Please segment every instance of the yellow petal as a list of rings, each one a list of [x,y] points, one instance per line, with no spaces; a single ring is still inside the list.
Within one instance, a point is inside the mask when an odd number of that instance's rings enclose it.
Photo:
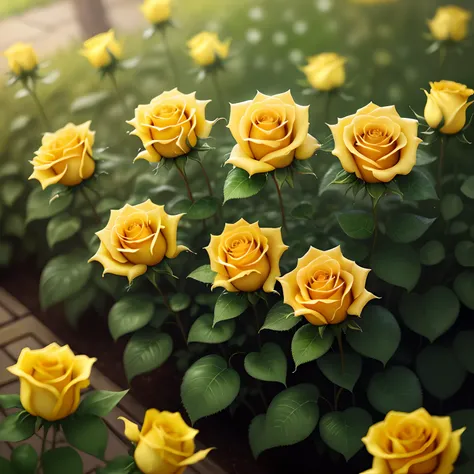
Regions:
[[[189,250],[187,247],[177,244],[177,240],[178,226],[179,222],[184,214],[175,215],[171,215],[167,214],[164,210],[164,206],[158,206],[160,210],[162,224],[164,227],[161,231],[165,238],[167,246],[166,251],[166,258],[175,258],[183,251]]]
[[[458,458],[461,446],[461,436],[466,428],[463,428],[452,432],[448,446],[444,450],[441,454],[439,464],[437,468],[432,474],[449,474],[455,470],[453,466],[457,459]]]
[[[289,247],[283,243],[282,236],[280,228],[262,228],[261,231],[264,236],[268,239],[268,248],[267,255],[270,265],[270,272],[263,286],[263,290],[268,293],[273,292],[277,277],[281,275],[279,264],[282,255]]]
[[[226,164],[231,164],[238,168],[245,170],[251,176],[255,174],[264,173],[272,171],[276,168],[269,164],[262,161],[255,160],[255,159],[245,154],[240,146],[241,145],[235,145],[228,160],[227,159]]]
[[[130,421],[124,417],[118,417],[118,419],[124,422],[124,433],[126,438],[132,442],[136,443],[139,441],[140,437],[140,431],[137,424],[134,423]]]
[[[210,451],[214,450],[216,448],[209,448],[207,449],[201,450],[193,454],[193,455],[182,461],[177,464],[181,467],[184,466],[188,466],[194,464],[201,461],[206,458]]]
[[[302,145],[299,146],[295,151],[295,158],[300,160],[304,160],[312,157],[315,153],[321,146],[317,139],[312,136],[313,135],[308,134],[305,139]]]
[[[436,102],[430,94],[425,90],[424,90],[427,100],[424,111],[424,117],[428,124],[431,128],[436,129],[439,125],[443,119],[443,115],[441,110],[438,106]]]

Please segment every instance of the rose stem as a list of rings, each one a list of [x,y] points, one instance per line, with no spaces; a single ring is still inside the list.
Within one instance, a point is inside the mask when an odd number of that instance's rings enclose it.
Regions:
[[[212,81],[215,89],[219,104],[219,106],[221,109],[222,113],[226,113],[226,104],[218,79],[217,74],[217,70],[214,70],[211,74]]]
[[[343,388],[341,387],[340,386],[336,394],[335,395],[334,405],[334,409],[336,412],[338,408],[338,404],[341,393],[342,395]]]
[[[187,339],[185,330],[179,314],[178,312],[173,311],[170,305],[169,300],[167,296],[153,278],[147,275],[149,280],[158,292],[162,298],[164,304],[169,311],[175,316],[177,324],[179,328],[184,341],[187,346]]]
[[[93,202],[90,198],[85,191],[84,187],[80,186],[79,189],[82,195],[89,205],[97,221],[97,223],[101,223],[101,219],[97,211]]]
[[[39,471],[39,468],[43,468],[43,456],[46,449],[46,445],[48,432],[48,427],[44,426],[43,427],[43,438],[42,438],[40,454],[39,459],[38,458],[39,465],[35,472]]]
[[[118,86],[117,80],[115,75],[112,71],[109,75],[110,78],[114,89],[118,98],[121,103],[123,110],[124,114],[127,115],[127,106],[124,98]]]
[[[183,180],[184,181],[188,196],[188,198],[192,201],[190,202],[194,202],[194,198],[188,181],[186,176],[182,170],[177,167],[179,173]]]
[[[53,434],[52,438],[51,449],[55,449],[56,445],[56,437],[58,430],[57,426],[55,425],[53,428]]]
[[[43,107],[37,95],[34,86],[34,82],[32,87],[29,86],[27,80],[23,80],[22,82],[25,88],[35,103],[40,113],[42,119],[47,129],[51,131],[52,130],[51,125]]]
[[[280,209],[282,218],[282,226],[285,231],[287,230],[285,211],[282,196],[280,187],[274,173],[272,173],[272,177],[274,181],[278,196],[279,200]]]
[[[372,212],[374,224],[374,231],[372,245],[371,252],[371,256],[372,256],[375,250],[376,245],[378,236],[378,221],[377,206],[378,202],[376,202],[373,197],[372,200]]]
[[[165,46],[166,54],[167,55],[169,64],[172,71],[173,77],[174,82],[176,87],[179,87],[179,75],[176,63],[175,63],[174,59],[168,40],[167,33],[165,28],[161,28],[160,30],[162,35],[163,42]]]
[[[259,331],[260,329],[260,324],[258,314],[256,307],[256,305],[252,304],[252,309],[254,314],[256,327],[257,335],[257,341],[259,349],[261,349],[262,344],[261,343],[261,339]]]
[[[440,146],[439,159],[438,166],[437,181],[437,185],[438,197],[441,198],[442,190],[442,182],[443,172],[444,162],[445,152],[446,142],[445,138],[442,134],[440,137]]]
[[[330,119],[330,108],[331,104],[332,94],[329,90],[328,92],[326,92],[324,111],[324,115],[323,119],[324,123],[327,123]]]
[[[341,330],[340,328],[336,328],[336,338],[337,338],[340,355],[341,363],[341,369],[343,375],[345,371],[345,365],[344,352],[343,348]]]
[[[213,194],[213,191],[211,183],[208,175],[201,161],[202,160],[199,160],[199,164],[202,170],[207,186],[209,193],[209,194],[212,198]]]

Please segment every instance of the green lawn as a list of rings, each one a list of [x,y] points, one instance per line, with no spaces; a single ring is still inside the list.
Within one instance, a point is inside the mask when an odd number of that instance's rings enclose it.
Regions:
[[[45,5],[51,3],[56,0],[0,0],[0,19],[6,18],[6,17],[14,15],[19,14],[29,9],[36,7]]]

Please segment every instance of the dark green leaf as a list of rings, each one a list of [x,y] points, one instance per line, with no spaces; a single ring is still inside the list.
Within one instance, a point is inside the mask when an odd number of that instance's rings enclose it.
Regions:
[[[453,288],[456,294],[463,304],[474,311],[474,272],[469,271],[465,271],[457,276],[453,284]]]
[[[250,177],[246,171],[239,168],[234,168],[227,175],[224,186],[224,202],[234,199],[238,199],[247,198],[255,195],[261,191],[265,185],[267,178],[267,174],[257,174]]]
[[[318,327],[311,324],[306,324],[296,331],[292,339],[291,348],[292,356],[295,363],[295,370],[300,365],[317,359],[323,356],[330,348],[334,339],[334,334],[330,331],[325,331],[322,337],[320,334]]]
[[[331,185],[338,174],[342,171],[340,163],[334,163],[327,171],[321,180],[319,186],[318,197],[328,190],[337,190],[338,188],[334,186],[331,187]]]
[[[133,470],[135,462],[132,456],[120,456],[108,462],[104,468],[100,468],[97,470],[97,474],[138,474],[138,471]]]
[[[467,371],[474,374],[474,331],[460,331],[456,336],[453,342],[453,349],[458,359],[462,364]]]
[[[278,302],[271,308],[266,317],[263,325],[260,330],[261,331],[265,329],[267,330],[280,331],[285,331],[289,330],[295,326],[300,322],[301,318],[295,317],[294,315],[294,311],[292,307],[281,302]]]
[[[76,294],[68,298],[65,302],[64,309],[67,320],[72,327],[76,329],[78,326],[80,318],[93,303],[97,296],[98,291],[95,285],[88,285]]]
[[[352,392],[354,387],[360,376],[362,369],[362,359],[357,353],[345,353],[343,362],[339,353],[328,353],[318,359],[317,364],[322,373],[333,383]]]
[[[286,386],[287,362],[285,354],[279,345],[271,342],[264,344],[259,352],[253,352],[246,355],[244,362],[245,369],[249,375],[256,379],[269,382],[279,382]]]
[[[197,200],[193,203],[191,205],[187,211],[185,216],[187,219],[198,220],[206,219],[211,217],[215,215],[220,205],[219,201],[214,197],[208,196]]]
[[[414,166],[425,166],[430,164],[437,160],[437,156],[432,154],[424,148],[422,147],[418,147],[416,155],[416,165]]]
[[[218,323],[218,322],[236,318],[246,310],[249,304],[248,299],[245,293],[239,293],[223,292],[218,298],[214,310],[214,324]]]
[[[176,293],[171,296],[169,301],[172,311],[177,312],[183,311],[188,308],[191,303],[191,298],[188,294],[182,293]]]
[[[309,160],[301,160],[295,159],[293,162],[292,166],[295,172],[305,175],[312,175],[316,178],[316,175],[313,170],[313,169]]]
[[[35,430],[35,426],[37,418],[32,416],[25,411],[21,411],[7,416],[0,423],[0,441],[15,442],[23,441],[33,436]]]
[[[19,474],[14,471],[13,467],[10,462],[6,459],[0,456],[0,472],[3,474]]]
[[[79,416],[72,416],[65,419],[61,424],[67,442],[73,447],[79,450],[92,455],[100,459],[104,458],[106,448],[108,441],[108,429],[103,420],[96,415],[82,414]]]
[[[474,462],[474,409],[463,409],[450,413],[449,415],[451,419],[453,431],[463,428],[467,428],[466,429],[461,438],[461,449],[464,454]],[[456,464],[455,474],[461,473]],[[465,474],[472,474],[473,470],[469,471],[465,471]]]
[[[470,176],[470,177],[466,179],[463,183],[461,187],[461,192],[467,197],[471,199],[474,199],[474,176]]]
[[[422,264],[427,266],[436,265],[443,261],[445,257],[445,250],[443,244],[439,241],[435,240],[431,240],[424,245],[420,250],[420,261]]]
[[[103,417],[107,416],[120,402],[128,392],[127,390],[117,392],[111,391],[99,390],[90,392],[84,397],[79,406],[77,413],[79,415],[85,414]]]
[[[15,394],[3,394],[1,395],[0,396],[0,407],[6,410],[13,408],[19,408],[23,409],[23,407],[20,400],[20,396]]]
[[[219,344],[228,341],[234,334],[236,325],[234,320],[222,321],[214,325],[213,324],[213,314],[204,314],[197,319],[193,324],[190,329],[188,337],[188,343],[194,342],[210,344]]]
[[[391,214],[386,224],[386,230],[388,235],[394,242],[403,243],[409,243],[415,241],[421,237],[437,219],[435,218],[428,218],[414,214],[402,213],[398,213],[396,214]]]
[[[442,217],[446,221],[450,220],[458,216],[462,211],[464,206],[462,200],[458,195],[454,194],[447,194],[442,198],[440,208]]]
[[[337,214],[337,219],[342,229],[346,235],[355,239],[367,239],[371,237],[375,228],[375,224],[372,215],[364,211],[354,210],[352,211],[342,212]]]
[[[202,265],[189,274],[187,277],[198,281],[204,283],[213,284],[214,280],[217,273],[212,270],[210,265]]]
[[[28,444],[24,444],[19,446],[18,446],[12,451],[11,458],[11,463],[14,468],[16,473],[21,474],[35,474],[38,461],[38,455],[32,446]],[[1,472],[3,473],[3,469]]]
[[[73,195],[71,192],[62,194],[56,199],[54,199],[50,204],[51,195],[51,191],[47,189],[44,191],[39,188],[35,188],[28,196],[26,207],[26,219],[27,223],[36,220],[45,219],[56,215],[68,208],[73,199]]]
[[[16,180],[7,180],[1,184],[0,189],[0,197],[3,202],[7,207],[11,207],[21,195],[25,188],[24,182]]]
[[[46,235],[48,244],[51,249],[56,243],[57,243],[68,239],[78,232],[81,227],[81,220],[77,217],[62,214],[57,216],[56,216],[49,220],[46,230]]]
[[[62,447],[54,449],[45,452],[42,458],[43,474],[83,474],[83,464],[80,455],[73,449],[69,447]]]
[[[474,267],[474,242],[466,241],[458,242],[455,248],[455,257],[459,264],[465,267]]]
[[[397,183],[400,190],[403,194],[403,199],[406,200],[419,201],[433,199],[438,199],[438,197],[434,186],[432,182],[425,173],[414,167],[409,174],[405,176],[397,176]]]
[[[291,213],[292,217],[294,217],[298,219],[311,219],[314,213],[314,208],[312,204],[308,202],[302,202],[292,209]]]

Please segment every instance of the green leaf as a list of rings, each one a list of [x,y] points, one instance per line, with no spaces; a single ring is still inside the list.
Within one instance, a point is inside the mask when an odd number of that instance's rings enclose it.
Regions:
[[[408,243],[413,242],[420,238],[436,220],[436,218],[427,218],[425,217],[407,213],[392,213],[387,221],[386,226],[387,235],[395,242],[400,243]]]
[[[338,188],[331,185],[336,177],[342,170],[341,166],[338,162],[330,166],[321,180],[319,186],[318,197],[328,190],[334,190]]]
[[[251,178],[246,171],[239,168],[234,168],[227,175],[224,185],[224,203],[230,200],[246,198],[253,196],[260,192],[266,184],[267,175],[262,173],[254,175]]]
[[[449,330],[456,320],[460,310],[460,304],[458,299],[453,291],[446,287],[441,286],[437,286],[432,288],[422,295],[414,294],[404,294],[400,302],[399,309],[404,323],[413,331],[427,338],[432,342]]]
[[[425,173],[414,167],[408,175],[397,177],[397,183],[401,192],[403,193],[403,200],[419,201],[433,199],[438,199],[438,197],[434,186],[432,182]]]
[[[327,353],[317,361],[318,367],[328,380],[341,387],[352,392],[355,385],[361,375],[362,367],[362,359],[357,353],[344,353],[344,362],[341,361],[341,357],[339,353]]]
[[[410,291],[416,286],[421,274],[421,267],[418,254],[412,247],[406,244],[399,244],[382,242],[376,246],[371,259],[371,266],[376,275],[383,280],[393,285],[402,287]]]
[[[423,396],[420,382],[416,375],[406,367],[398,366],[393,366],[380,373],[374,374],[369,383],[367,391],[367,396],[371,405],[378,411],[385,414],[392,410],[406,412],[411,412],[423,406]]]
[[[131,471],[135,464],[135,462],[132,456],[120,456],[115,458],[108,462],[104,468],[100,468],[97,470],[97,474],[137,474],[137,471]]]
[[[387,191],[387,189],[384,183],[365,183],[365,187],[369,195],[371,196],[372,200],[372,206],[377,206],[380,199],[384,196]]]
[[[441,400],[445,400],[457,393],[463,384],[467,374],[465,370],[457,360],[452,349],[437,345],[431,345],[424,348],[418,355],[416,361],[416,371],[423,386],[431,395]]]
[[[65,302],[64,308],[66,317],[68,322],[73,328],[77,329],[79,322],[80,318],[93,303],[98,293],[97,287],[90,285],[81,290],[76,294],[68,298]]]
[[[215,215],[221,203],[214,197],[208,196],[197,200],[193,203],[191,205],[187,211],[185,217],[188,219],[197,220],[201,220],[209,218]]]
[[[0,457],[0,472],[3,474],[19,474],[15,472],[11,463],[6,459],[1,456]]]
[[[100,91],[96,92],[93,92],[89,94],[75,98],[73,102],[71,103],[70,108],[71,113],[76,113],[81,112],[98,107],[109,97],[110,93],[109,91]]]
[[[453,342],[453,349],[458,359],[462,364],[467,371],[474,374],[474,331],[460,331],[456,336]],[[1,398],[0,403],[1,405]]]
[[[463,210],[463,204],[462,200],[458,195],[454,194],[447,194],[441,199],[440,209],[442,217],[446,221],[453,219],[459,215]]]
[[[251,352],[245,357],[244,366],[247,373],[252,377],[256,379],[268,382],[279,382],[286,386],[287,362],[286,355],[278,344],[270,342],[264,344],[259,352]]]
[[[367,433],[368,429],[372,424],[372,417],[368,412],[360,408],[354,407],[341,412],[332,412],[328,413],[322,417],[319,423],[319,431],[322,439],[330,448],[344,456],[347,462],[363,447],[362,439]]]
[[[469,227],[467,223],[463,221],[453,221],[450,225],[448,230],[449,234],[454,235],[458,235],[468,231]]]
[[[0,169],[0,179],[13,176],[21,173],[21,170],[20,163],[19,163],[11,161],[9,162],[3,163],[1,168]]]
[[[461,449],[463,453],[473,461],[473,469],[474,467],[474,409],[465,409],[451,412],[449,415],[451,419],[453,431],[466,427],[466,431],[462,434],[461,441]],[[456,464],[455,474],[460,473]],[[473,471],[466,471],[466,474],[472,474]]]
[[[6,267],[10,264],[13,253],[13,247],[11,243],[9,242],[4,242],[0,241],[0,268],[2,267]]]
[[[202,265],[189,274],[187,277],[198,281],[204,283],[213,284],[214,280],[217,273],[212,270],[210,265]]]
[[[129,382],[137,375],[149,372],[161,366],[171,355],[173,348],[173,340],[168,334],[159,332],[159,331],[150,327],[146,327],[133,334],[125,349],[123,357],[125,372]]]
[[[101,417],[106,417],[120,402],[128,392],[127,390],[116,392],[112,391],[98,390],[87,393],[81,402],[77,411],[77,415],[81,415],[85,414],[89,415],[93,415]]]
[[[309,384],[299,384],[283,391],[274,397],[265,415],[260,415],[252,421],[249,430],[249,439],[253,454],[256,458],[265,450],[275,447],[294,445],[308,438],[316,428],[319,417],[319,408],[317,403],[319,396],[319,391],[316,386]]]
[[[37,418],[32,416],[25,411],[20,411],[7,416],[0,423],[0,441],[15,442],[23,441],[33,436],[35,430],[35,426]]]
[[[13,408],[19,408],[23,409],[23,407],[20,400],[20,396],[15,394],[3,394],[1,395],[0,396],[0,407],[6,410]]]
[[[51,195],[51,191],[47,189],[44,191],[39,188],[36,188],[29,194],[26,205],[26,222],[28,223],[35,220],[45,219],[56,215],[68,208],[73,200],[73,193],[70,192],[62,194],[56,199],[54,199],[50,204]]]
[[[330,348],[334,339],[334,335],[332,331],[325,331],[323,335],[320,335],[318,327],[310,324],[306,324],[296,331],[292,339],[291,348],[292,356],[295,363],[295,371],[299,365],[315,360],[324,355]]]
[[[21,239],[25,236],[26,224],[24,218],[18,214],[9,214],[6,218],[3,224],[3,234],[6,236],[12,236]]]
[[[291,214],[292,217],[299,219],[311,219],[314,213],[314,208],[312,204],[308,202],[302,202],[292,209]]]
[[[339,224],[346,235],[355,239],[367,239],[371,237],[375,228],[375,224],[372,215],[364,211],[354,210],[352,211],[342,212],[337,214],[337,219]]]
[[[474,199],[474,176],[469,176],[463,183],[461,187],[461,192],[467,197],[471,199]]]
[[[351,330],[347,332],[346,337],[347,341],[355,351],[364,356],[378,360],[386,365],[397,349],[401,339],[401,332],[397,321],[390,311],[381,306],[370,305],[365,307],[361,316],[357,321],[362,331]]]
[[[273,171],[275,178],[277,181],[280,188],[284,185],[287,179],[289,172],[289,167],[284,167],[286,168],[278,168]]]
[[[249,305],[248,299],[245,293],[239,293],[223,292],[218,298],[214,310],[214,324],[219,322],[236,318],[244,312]]]
[[[73,449],[69,447],[63,447],[54,449],[45,452],[42,458],[43,474],[83,474],[83,464],[80,455]]]
[[[106,448],[108,441],[108,429],[103,420],[99,416],[83,414],[79,416],[71,416],[62,421],[61,424],[67,442],[73,447],[79,450],[92,455],[100,459],[104,458]]]
[[[14,468],[15,472],[19,474],[35,474],[38,461],[38,455],[32,446],[28,444],[24,444],[19,446],[18,446],[12,451],[11,458],[11,463]],[[3,473],[3,469],[1,472]]]
[[[426,243],[420,250],[420,261],[423,265],[430,266],[439,264],[440,262],[444,260],[446,253],[443,244],[439,241],[435,240],[431,240]]]
[[[172,311],[177,312],[183,311],[188,308],[191,303],[191,298],[188,294],[182,293],[176,293],[171,296],[169,301]]]
[[[16,180],[7,180],[1,184],[0,189],[0,195],[1,199],[6,206],[10,207],[14,204],[24,191],[25,187],[24,182]]]
[[[182,402],[193,424],[201,418],[217,413],[225,409],[234,401],[238,394],[240,389],[240,379],[238,374],[234,369],[228,368],[227,363],[221,356],[215,355],[208,355],[195,362],[185,373],[181,387],[181,396]]]
[[[454,282],[453,287],[456,294],[462,303],[470,309],[474,310],[474,293],[472,290],[474,287],[474,272],[470,271],[465,271],[457,276]]]
[[[458,242],[455,248],[455,257],[459,264],[465,267],[474,267],[474,242],[466,241]]]
[[[294,316],[294,311],[292,307],[281,302],[278,302],[271,308],[266,317],[263,325],[260,330],[287,331],[296,326],[300,321],[302,319]]]
[[[115,341],[122,335],[136,331],[142,328],[150,322],[154,314],[154,306],[151,300],[139,295],[127,295],[114,304],[111,309],[108,316],[108,324],[111,335]]]
[[[195,342],[209,344],[219,344],[228,341],[234,334],[236,325],[234,320],[222,321],[214,325],[213,324],[213,314],[204,314],[197,319],[193,324],[190,329],[188,337],[188,343]]]
[[[302,174],[305,175],[311,175],[315,177],[316,177],[316,175],[309,160],[301,160],[295,159],[292,164],[292,167],[296,173]]]
[[[436,161],[437,160],[437,156],[432,154],[424,148],[422,147],[418,147],[416,154],[416,165],[414,166],[425,166],[430,164]]]
[[[39,289],[41,306],[43,310],[65,300],[78,292],[86,285],[92,270],[92,266],[87,263],[88,255],[85,251],[76,250],[71,253],[57,256],[50,260],[45,266],[41,275]]]
[[[74,235],[80,230],[81,226],[81,220],[77,217],[62,214],[57,216],[56,216],[49,220],[46,230],[46,235],[48,244],[51,249],[56,243],[57,243],[68,239]]]

